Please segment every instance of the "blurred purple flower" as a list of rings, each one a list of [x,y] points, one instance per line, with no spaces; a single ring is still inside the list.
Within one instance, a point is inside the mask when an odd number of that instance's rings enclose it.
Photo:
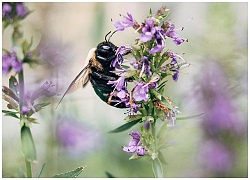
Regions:
[[[131,135],[133,139],[129,142],[128,146],[122,146],[123,150],[124,151],[130,153],[134,153],[136,152],[138,156],[144,156],[146,153],[146,151],[144,147],[142,146],[141,145],[141,136],[139,132],[137,131],[132,131],[132,133],[128,135]]]
[[[142,34],[140,34],[140,40],[143,42],[147,42],[149,41],[153,38],[156,31],[155,26],[154,28],[155,20],[152,18],[148,18],[142,28]]]
[[[100,147],[102,143],[101,136],[100,132],[94,129],[86,127],[84,124],[73,119],[69,118],[64,118],[58,122],[56,126],[56,137],[61,147],[69,154],[73,156],[82,156],[92,151],[96,150]]]
[[[17,73],[21,71],[22,69],[22,62],[18,60],[18,59],[15,52],[13,51],[10,53],[3,53],[2,56],[2,70],[3,74],[8,74],[11,69],[14,69]]]
[[[200,150],[201,154],[201,158],[202,160],[203,158],[205,167],[210,171],[215,172],[218,174],[223,175],[221,174],[226,174],[230,171],[233,166],[234,162],[234,156],[232,152],[224,145],[216,140],[205,140],[207,141],[203,141],[202,147]]]
[[[25,6],[24,3],[20,2],[16,3],[16,8],[17,16],[21,17],[22,18],[26,16],[28,12],[28,10]]]
[[[2,18],[4,18],[8,20],[13,19],[17,17],[19,18],[23,18],[27,15],[29,11],[28,12],[27,6],[26,8],[23,2],[4,2],[2,6]]]
[[[10,4],[8,3],[4,3],[2,6],[2,17],[3,17],[7,14],[11,12],[12,8]]]
[[[122,31],[127,28],[129,27],[133,27],[135,22],[134,22],[133,18],[131,14],[127,13],[127,16],[123,16],[123,20],[119,21],[115,21],[114,26],[116,27],[117,31]]]
[[[206,133],[213,136],[218,135],[223,132],[226,132],[236,134],[241,134],[242,125],[239,117],[237,116],[235,106],[234,108],[232,100],[229,96],[226,89],[224,88],[226,80],[222,70],[219,64],[211,63],[207,63],[203,69],[203,75],[201,79],[201,89],[202,107],[205,113],[204,118],[202,122],[202,126]]]

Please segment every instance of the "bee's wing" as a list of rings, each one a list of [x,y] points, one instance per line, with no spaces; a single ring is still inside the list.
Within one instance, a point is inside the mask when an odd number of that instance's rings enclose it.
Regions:
[[[91,65],[90,60],[91,62],[91,60],[94,55],[94,51],[95,53],[96,48],[92,48],[89,52],[85,62],[89,63],[85,66],[85,67],[76,77],[71,83],[64,94],[63,95],[58,104],[56,107],[56,109],[61,102],[65,95],[71,93],[75,91],[81,87],[83,87],[85,86],[89,79],[89,68]]]
[[[56,107],[57,108],[59,104],[60,104],[63,99],[65,95],[71,93],[75,91],[81,87],[82,87],[88,82],[89,78],[88,74],[89,74],[88,70],[89,66],[88,64],[76,77],[71,83],[64,94],[63,95],[58,104]]]

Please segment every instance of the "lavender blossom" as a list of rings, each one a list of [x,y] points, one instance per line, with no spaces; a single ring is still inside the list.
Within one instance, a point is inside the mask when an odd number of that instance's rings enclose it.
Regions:
[[[2,17],[5,17],[7,13],[8,14],[11,12],[12,8],[10,4],[8,3],[4,3],[2,7]]]
[[[144,102],[148,101],[149,97],[148,93],[149,89],[148,84],[143,83],[139,82],[140,83],[137,83],[133,93],[133,98],[134,96],[135,101],[139,102],[140,101],[146,101]]]
[[[123,20],[119,21],[115,21],[114,25],[118,31],[122,31],[127,28],[129,27],[133,27],[135,22],[134,22],[133,18],[131,14],[127,13],[127,16],[123,16]]]
[[[123,69],[121,68],[121,64],[122,64],[124,59],[123,56],[126,55],[132,51],[132,48],[131,47],[126,45],[123,45],[119,47],[116,51],[116,54],[115,52],[116,57],[111,63],[111,67],[114,67],[118,69]]]
[[[155,20],[152,18],[148,18],[145,23],[143,27],[142,28],[142,34],[140,34],[140,40],[143,42],[147,42],[149,41],[153,38],[156,31],[155,26],[154,28]]]
[[[145,147],[141,146],[141,136],[139,132],[137,131],[132,131],[132,133],[128,135],[131,135],[133,139],[129,142],[128,146],[122,146],[123,150],[126,152],[130,153],[134,153],[136,152],[138,156],[144,156],[146,153]]]
[[[155,38],[155,45],[156,43],[155,47],[152,48],[149,52],[149,54],[153,54],[157,52],[161,52],[164,48],[165,44],[165,34],[162,28],[160,27],[156,27],[156,33],[154,34]]]
[[[22,70],[22,62],[18,60],[18,59],[15,52],[13,51],[10,53],[4,53],[2,56],[2,70],[3,74],[8,74],[11,69],[12,69],[16,72],[18,73],[19,72]]]
[[[26,16],[28,12],[28,10],[25,6],[24,3],[21,2],[19,3],[20,2],[16,3],[16,10],[17,16],[21,17],[22,18]]]

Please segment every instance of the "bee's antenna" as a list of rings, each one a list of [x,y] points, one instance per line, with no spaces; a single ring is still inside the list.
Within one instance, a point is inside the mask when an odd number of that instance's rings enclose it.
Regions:
[[[108,42],[109,42],[111,38],[117,31],[117,30],[113,32],[110,36],[108,40]]]
[[[110,37],[108,40],[108,41],[107,40],[107,36],[112,32],[110,31],[106,34],[105,39],[105,40],[107,43],[109,41]],[[112,36],[112,35],[111,34],[111,36]]]

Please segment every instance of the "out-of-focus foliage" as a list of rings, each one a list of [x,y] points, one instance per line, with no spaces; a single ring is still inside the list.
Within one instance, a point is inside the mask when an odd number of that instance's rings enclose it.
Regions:
[[[212,61],[219,66],[224,73],[223,84],[223,90],[233,104],[236,117],[234,121],[239,122],[247,127],[247,70],[247,3],[155,3],[25,3],[32,12],[22,23],[26,38],[30,40],[33,35],[33,45],[40,47],[42,66],[37,67],[35,71],[24,65],[26,79],[31,89],[35,89],[42,81],[44,77],[54,82],[59,93],[63,92],[71,81],[84,66],[88,51],[102,41],[107,33],[115,28],[111,19],[118,19],[119,14],[133,13],[134,18],[142,22],[151,7],[154,13],[160,6],[167,6],[171,11],[170,17],[176,26],[184,26],[184,30],[180,32],[183,37],[187,37],[189,41],[177,50],[186,53],[182,56],[192,65],[180,76],[178,82],[170,82],[166,89],[166,94],[174,99],[181,112],[180,116],[187,116],[202,113],[210,113],[208,108],[206,112],[202,112],[200,94],[202,88],[198,81],[202,77],[206,77],[205,71],[207,62]],[[129,155],[122,151],[121,146],[127,143],[130,137],[126,134],[132,130],[114,134],[108,132],[123,124],[126,111],[108,106],[95,95],[91,85],[87,85],[85,88],[67,96],[57,109],[54,108],[58,101],[59,97],[54,99],[54,104],[48,108],[33,115],[39,119],[39,124],[34,124],[31,129],[36,146],[38,165],[34,165],[33,171],[38,172],[44,162],[45,164],[41,177],[49,177],[54,174],[58,174],[84,165],[88,166],[78,177],[107,177],[107,175],[115,177],[153,177],[151,163],[144,160],[128,160]],[[177,127],[169,132],[168,141],[169,148],[161,152],[165,156],[164,171],[164,177],[225,177],[208,170],[204,171],[204,157],[199,154],[202,146],[208,144],[205,140],[207,136],[202,125],[205,116],[200,116],[193,119],[177,121]],[[11,117],[3,116],[2,127],[2,171],[3,177],[19,177],[21,173],[19,167],[24,166],[21,148],[18,121]],[[232,142],[229,148],[234,150],[235,162],[227,177],[247,177],[247,135],[243,130],[240,139]],[[133,43],[133,30],[128,31],[121,36],[119,32],[112,37],[111,41],[117,45]],[[9,39],[10,29],[6,27],[3,37],[3,48],[10,49],[11,43]],[[9,77],[3,76],[3,84],[8,84]],[[59,135],[59,128],[61,126],[60,133],[66,133],[67,139],[64,134]],[[208,159],[213,159],[215,155],[211,154]],[[3,110],[7,104],[3,102]],[[66,129],[64,121],[70,119],[66,124]],[[220,81],[220,77],[213,77]]]

